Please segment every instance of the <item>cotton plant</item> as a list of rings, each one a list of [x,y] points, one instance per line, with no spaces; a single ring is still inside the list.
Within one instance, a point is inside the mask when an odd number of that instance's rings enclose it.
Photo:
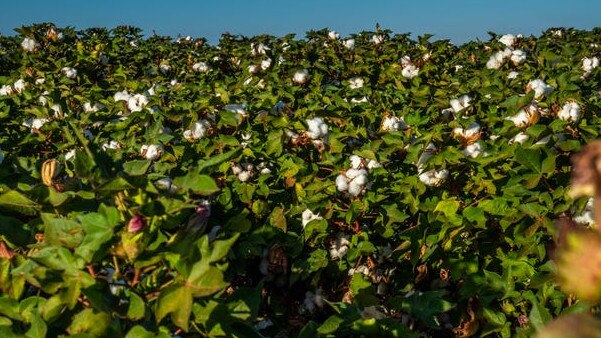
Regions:
[[[372,35],[371,40],[372,43],[376,45],[380,44],[384,41],[385,37],[384,36],[379,34],[374,34],[376,35]]]
[[[211,123],[205,119],[200,119],[193,124],[190,129],[185,130],[183,133],[183,137],[191,141],[195,141],[200,139],[206,136],[211,127]]]
[[[153,144],[147,145],[145,144],[141,146],[140,152],[143,158],[154,161],[159,160],[162,155],[164,150],[162,145],[158,144]]]

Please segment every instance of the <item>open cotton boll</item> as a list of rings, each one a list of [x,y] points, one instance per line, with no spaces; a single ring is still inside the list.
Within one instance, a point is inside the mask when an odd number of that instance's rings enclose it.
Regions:
[[[261,61],[261,62],[260,66],[262,70],[266,70],[271,66],[272,62],[271,58],[268,58],[268,59]]]
[[[568,102],[563,105],[562,109],[558,112],[557,117],[560,119],[574,122],[578,122],[580,119],[580,106],[575,102]]]
[[[316,117],[306,121],[308,125],[307,135],[310,139],[314,140],[321,139],[325,138],[328,134],[328,126],[321,117]]]
[[[424,172],[422,172],[419,176],[420,181],[429,186],[438,186],[440,185],[448,178],[449,172],[446,168],[442,170],[431,170]]]
[[[307,209],[305,210],[304,210],[301,216],[302,218],[302,225],[304,229],[308,223],[314,220],[321,220],[324,218],[318,215],[320,214],[314,214],[311,210]]]
[[[369,169],[380,168],[383,166],[380,163],[374,160],[369,160],[368,164],[367,162],[367,168]]]
[[[527,127],[537,123],[541,115],[541,110],[537,107],[535,103],[531,103],[519,110],[516,114],[512,116],[506,117],[506,120],[509,120],[513,122],[515,126],[523,128],[523,127]]]
[[[33,39],[29,38],[24,38],[22,42],[21,41],[21,46],[26,52],[30,52],[34,51],[37,47],[38,46],[37,42]]]
[[[344,174],[339,174],[336,178],[335,182],[337,187],[337,190],[341,192],[347,191],[348,190],[348,186],[349,180]]]
[[[348,247],[350,243],[348,236],[343,233],[339,233],[336,238],[332,243],[330,247],[330,255],[332,259],[341,259],[345,256],[348,251]]]
[[[354,180],[350,182],[348,188],[348,193],[353,196],[355,197],[360,195],[363,189],[363,185],[360,184]]]
[[[224,107],[223,109],[228,111],[236,113],[242,116],[247,116],[247,112],[245,110],[247,106],[247,103],[243,103],[241,104],[229,104],[225,106]]]
[[[402,69],[401,73],[403,77],[411,79],[417,76],[419,72],[419,68],[417,67],[413,64],[409,64]]]
[[[575,215],[574,215],[573,219],[576,223],[584,225],[591,226],[595,225],[594,216],[594,198],[589,198],[589,199],[582,213]]]
[[[381,127],[382,131],[392,131],[405,130],[409,128],[409,127],[402,117],[391,116],[387,116],[383,118],[382,125]]]
[[[141,150],[141,155],[145,158],[149,160],[158,160],[161,156],[163,152],[163,146],[159,144],[153,144],[151,145],[142,145]]]
[[[453,135],[458,138],[463,142],[468,143],[472,143],[480,138],[480,132],[481,126],[476,122],[472,122],[467,128],[463,128],[459,127],[453,129]]]
[[[487,69],[497,69],[501,68],[504,63],[504,53],[501,51],[494,53],[489,59],[486,64]]]
[[[461,151],[464,155],[473,158],[475,158],[482,154],[484,150],[482,145],[479,141],[475,143],[467,145],[465,149]]]
[[[354,49],[355,45],[355,40],[353,39],[348,39],[343,42],[343,46],[350,50]]]
[[[104,143],[101,147],[102,147],[103,151],[105,151],[108,149],[120,149],[121,147],[122,146],[118,142],[114,140],[110,140],[108,143]]]
[[[122,90],[124,91],[116,92],[113,97],[115,102],[122,101],[129,101],[129,100],[132,96],[126,91],[128,90]]]
[[[530,138],[527,134],[523,132],[519,132],[519,133],[509,140],[509,144],[516,143],[522,144],[522,143],[526,142]]]
[[[589,58],[585,56],[582,60],[582,64],[581,68],[586,72],[584,73],[589,73],[593,70],[598,67],[600,63],[598,58],[596,57]]]
[[[14,93],[14,89],[13,89],[12,85],[2,85],[4,86],[0,87],[0,96],[6,96],[11,95]]]
[[[132,112],[137,112],[143,110],[149,102],[148,98],[144,95],[140,94],[135,94],[129,98],[127,105],[128,109]]]
[[[364,85],[364,80],[360,77],[354,77],[349,80],[349,88],[351,89],[355,89],[362,88]]]
[[[463,95],[459,97],[454,99],[450,99],[450,104],[454,112],[456,113],[460,111],[469,107],[470,107],[471,96],[467,95]]]
[[[309,73],[307,69],[303,69],[295,72],[293,76],[293,81],[297,84],[301,84],[301,85],[307,82],[309,75]]]
[[[514,65],[518,65],[525,62],[527,58],[527,55],[525,51],[518,49],[512,51],[510,58]]]
[[[196,62],[192,67],[193,71],[198,72],[204,73],[209,71],[210,69],[210,68],[206,62]]]
[[[207,134],[208,130],[211,126],[210,122],[207,120],[201,119],[193,124],[191,128],[191,129],[184,131],[183,137],[187,139],[190,140],[197,140],[204,137]]]
[[[31,118],[22,123],[23,126],[30,128],[32,133],[38,130],[46,123],[50,121],[49,119],[45,118]]]
[[[514,79],[518,77],[519,76],[519,72],[514,71],[510,71],[512,72],[508,73],[507,78],[510,79]]]
[[[64,67],[61,69],[67,78],[71,79],[75,79],[77,76],[77,71],[75,68],[69,67]]]
[[[366,171],[363,173],[355,177],[350,183],[350,185],[354,184],[358,184],[359,185],[362,187],[366,185],[368,180]]]
[[[340,35],[335,31],[329,31],[328,34],[328,38],[332,40],[336,40],[339,39]]]
[[[535,99],[539,99],[543,97],[552,93],[553,92],[553,88],[545,83],[542,79],[536,79],[531,81],[527,84],[526,91],[527,93],[531,91],[535,91]]]
[[[419,170],[425,162],[426,163],[433,155],[437,150],[436,146],[432,143],[429,143],[423,152],[418,159],[416,165]]]
[[[377,34],[372,36],[371,41],[372,43],[377,45],[378,44],[382,43],[384,40],[385,39],[383,35],[382,35]]]
[[[159,65],[159,69],[161,73],[166,74],[170,72],[171,70],[171,66],[168,64],[163,63]]]
[[[359,169],[363,167],[363,158],[357,155],[351,155],[349,158],[351,162],[351,168],[355,169]]]
[[[499,41],[508,47],[512,47],[517,41],[517,37],[512,34],[506,34],[499,38]]]
[[[265,55],[267,51],[271,50],[270,49],[269,47],[262,43],[257,44],[253,43],[252,42],[250,46],[251,50],[251,54],[254,56],[261,55]]]
[[[14,82],[13,86],[14,90],[18,93],[20,93],[26,88],[26,84],[25,80],[21,79],[20,79],[15,82]]]

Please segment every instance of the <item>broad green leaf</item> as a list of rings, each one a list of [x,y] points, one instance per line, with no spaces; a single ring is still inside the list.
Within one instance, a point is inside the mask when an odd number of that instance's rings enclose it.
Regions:
[[[189,172],[186,176],[178,177],[173,180],[173,182],[175,185],[184,189],[192,191],[194,193],[207,196],[217,192],[220,190],[216,183],[210,176],[206,175],[201,175],[193,172]]]
[[[133,160],[131,161],[126,162],[123,164],[124,172],[127,174],[131,176],[139,176],[144,175],[147,173],[148,169],[152,163],[152,161],[148,160]]]
[[[0,208],[8,211],[20,213],[26,215],[35,215],[39,211],[40,207],[38,204],[28,198],[24,195],[17,191],[13,190],[10,190],[0,195]]]

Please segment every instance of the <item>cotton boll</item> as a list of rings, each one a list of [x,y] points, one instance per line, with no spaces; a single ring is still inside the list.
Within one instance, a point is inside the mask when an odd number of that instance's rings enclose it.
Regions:
[[[345,47],[350,50],[354,49],[355,45],[355,40],[353,39],[348,39],[343,42],[344,47]]]
[[[0,96],[5,96],[12,95],[14,92],[14,90],[12,86],[10,85],[2,85],[4,86],[0,87]]]
[[[351,167],[354,169],[360,169],[362,166],[363,168],[363,160],[360,156],[356,155],[351,155],[349,158],[351,162]]]
[[[26,84],[25,80],[21,79],[20,79],[15,82],[14,82],[13,86],[14,90],[18,93],[20,93],[25,89],[26,85]]]
[[[339,174],[336,178],[335,182],[337,187],[337,190],[341,192],[347,191],[348,189],[348,178],[343,174]]]
[[[363,103],[368,102],[367,97],[363,96],[365,97],[359,98],[361,99],[353,98],[351,99],[351,103],[355,103],[355,104],[359,103]]]
[[[383,35],[379,35],[377,34],[372,36],[371,41],[372,43],[377,45],[383,42],[385,38],[384,37]]]
[[[346,177],[352,180],[353,179],[361,175],[363,175],[367,176],[367,171],[364,169],[355,169],[351,168],[346,171]]]
[[[460,111],[469,107],[470,105],[471,98],[467,95],[463,95],[455,99],[450,99],[450,104],[454,112],[456,113]]]
[[[261,55],[265,55],[267,51],[268,51],[271,49],[262,43],[257,44],[251,43],[251,54],[254,56]]]
[[[295,72],[293,76],[293,80],[296,84],[300,84],[301,85],[307,82],[309,75],[309,73],[307,69],[303,69]]]
[[[530,119],[530,115],[523,109],[521,109],[516,115],[510,116],[506,118],[508,120],[513,122],[515,126],[520,127],[524,127],[528,125]]]
[[[464,155],[469,157],[474,158],[478,157],[483,151],[483,147],[481,143],[480,142],[476,142],[467,146],[466,147],[462,152]]]
[[[247,116],[247,112],[245,110],[246,106],[247,108],[247,103],[244,103],[240,104],[231,104],[224,106],[224,108],[223,109],[228,111],[236,113],[242,116]]]
[[[170,72],[171,70],[171,66],[168,64],[163,63],[159,65],[159,70],[162,72],[160,73],[166,74]]]
[[[146,107],[146,106],[149,102],[148,98],[144,95],[140,94],[135,94],[135,95],[129,98],[127,105],[128,109],[132,112],[136,112],[140,111]]]
[[[328,38],[331,40],[335,40],[339,39],[340,35],[335,31],[329,31],[328,34]]]
[[[509,144],[516,143],[522,144],[523,143],[527,141],[530,137],[526,134],[523,132],[519,132],[519,133],[515,135],[512,139],[509,140]]]
[[[594,57],[590,58],[586,57],[582,59],[582,64],[581,68],[587,73],[593,72],[592,71],[592,70],[598,67],[600,63],[598,57]]]
[[[404,120],[403,117],[390,116],[386,116],[383,120],[381,129],[384,131],[392,131],[405,130],[409,128],[409,127]]]
[[[445,169],[437,171],[438,170],[432,170],[421,173],[419,176],[420,181],[429,186],[438,186],[442,184],[448,177],[449,173],[449,171]]]
[[[77,76],[77,71],[75,68],[69,67],[65,67],[61,69],[67,78],[71,79],[75,79]]]
[[[210,69],[210,68],[207,63],[203,62],[196,62],[192,67],[192,68],[195,72],[199,72],[204,73],[209,71]]]
[[[327,136],[328,132],[328,125],[324,123],[324,120],[320,117],[316,117],[306,121],[308,125],[307,135],[310,139],[314,140],[321,139]]]
[[[248,171],[242,171],[242,172],[238,174],[238,177],[239,181],[244,182],[248,181],[250,179],[251,175],[252,174]]]
[[[122,101],[126,101],[127,103],[132,96],[126,91],[128,90],[124,90],[120,92],[116,92],[113,97],[115,102]]]
[[[261,69],[262,68],[258,65],[249,65],[248,68],[248,72],[252,74],[254,74],[258,73]],[[245,85],[247,84],[246,82]]]
[[[437,150],[436,146],[432,143],[429,143],[424,151],[420,156],[416,164],[417,168],[420,169],[422,165],[428,161],[433,155]]]
[[[527,92],[534,91],[535,93],[535,99],[539,99],[543,97],[552,93],[553,89],[552,87],[546,84],[543,80],[539,79],[536,79],[531,81],[527,84],[526,91]]]
[[[24,39],[21,43],[22,48],[27,52],[31,52],[35,50],[36,49],[38,45],[36,41],[30,38],[24,38]]]
[[[380,168],[383,166],[380,163],[374,160],[369,160],[369,162],[367,164],[367,168],[370,169]]]
[[[319,220],[324,219],[318,214],[314,214],[311,210],[307,209],[302,213],[302,225],[304,229],[308,223],[314,220]]]
[[[575,215],[574,215],[573,219],[576,223],[591,226],[595,225],[594,216],[594,198],[589,198],[589,199],[582,213]]]
[[[143,157],[149,160],[158,160],[161,156],[163,152],[163,148],[162,145],[158,144],[159,145],[152,144],[154,145],[142,145],[141,149],[141,153]]]
[[[508,47],[512,47],[517,41],[517,37],[511,34],[506,34],[499,38],[499,41]]]
[[[367,174],[363,174],[365,175],[360,175],[354,178],[350,183],[350,185],[355,184],[357,184],[363,187],[364,186],[367,184],[368,179]],[[349,189],[350,191],[350,188]]]
[[[510,58],[514,65],[518,65],[525,62],[527,58],[527,57],[526,53],[522,50],[517,49],[519,50],[513,50]]]
[[[22,123],[22,125],[27,127],[30,128],[32,133],[40,129],[45,123],[49,122],[49,119],[43,118],[42,119],[36,118],[31,118]]]
[[[101,147],[102,147],[103,151],[105,151],[108,149],[117,149],[121,148],[121,146],[118,142],[114,140],[110,140],[108,143],[104,143]]]
[[[353,180],[353,181],[350,182],[348,188],[348,193],[353,196],[358,196],[361,194],[363,187],[363,186]]]
[[[271,66],[272,62],[272,61],[269,57],[268,59],[261,61],[260,67],[262,68],[260,69],[266,70]]]
[[[502,52],[496,52],[496,53],[492,55],[489,59],[486,64],[487,69],[497,69],[501,68],[504,63],[504,53]]]
[[[354,77],[349,80],[349,88],[351,89],[355,89],[362,88],[364,85],[364,80],[360,77]]]
[[[563,105],[562,109],[558,112],[557,117],[560,119],[574,122],[578,122],[580,119],[580,106],[575,102],[568,102]]]
[[[417,76],[419,72],[419,68],[412,64],[410,64],[403,68],[401,73],[403,77],[411,79]]]

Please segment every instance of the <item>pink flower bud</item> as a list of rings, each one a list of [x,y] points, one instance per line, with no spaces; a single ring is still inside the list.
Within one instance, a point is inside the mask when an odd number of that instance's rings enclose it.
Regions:
[[[136,214],[135,214],[129,222],[128,225],[128,232],[131,233],[136,233],[140,231],[144,228],[146,224],[146,220],[145,219],[142,215]]]

